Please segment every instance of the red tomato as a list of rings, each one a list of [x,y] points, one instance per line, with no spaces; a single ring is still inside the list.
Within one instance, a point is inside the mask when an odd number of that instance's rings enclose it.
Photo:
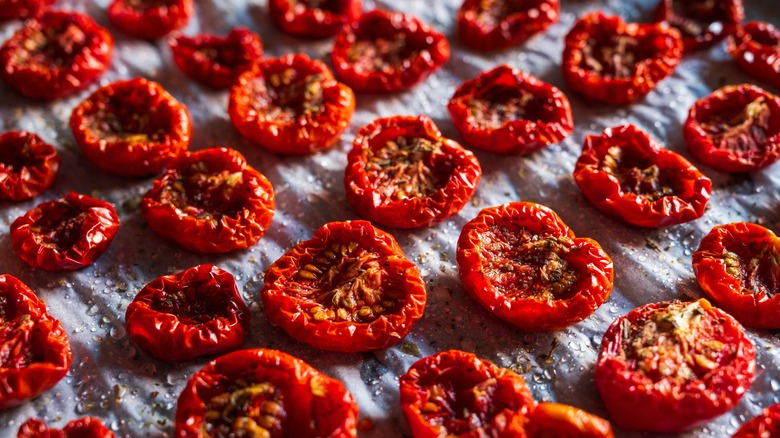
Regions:
[[[72,361],[71,347],[66,333],[59,321],[48,313],[45,305],[29,287],[13,276],[6,274],[0,274],[0,383],[0,410],[19,405],[38,396],[51,388],[65,376]]]
[[[153,188],[144,195],[141,205],[143,215],[153,230],[188,250],[200,253],[221,253],[247,248],[253,245],[265,234],[274,213],[274,192],[270,182],[259,172],[247,164],[243,155],[233,149],[213,148],[184,154],[171,164],[166,172],[155,180]]]
[[[323,350],[347,352],[369,351],[387,348],[399,342],[422,316],[427,296],[425,286],[418,269],[405,255],[393,237],[364,221],[331,222],[318,229],[311,239],[299,243],[270,266],[265,274],[265,286],[261,293],[265,313],[268,319],[299,341]]]
[[[573,121],[569,101],[559,89],[529,74],[502,64],[490,71],[481,73],[477,78],[465,82],[458,88],[448,104],[448,109],[456,127],[468,146],[496,153],[526,155],[565,139],[573,130]]]
[[[0,22],[39,16],[40,14],[45,8],[54,3],[55,0],[0,0]]]
[[[749,327],[771,329],[780,329],[780,239],[771,231],[759,225],[745,222],[717,225],[704,237],[697,251],[693,254],[692,263],[699,284],[706,295],[744,325]]]
[[[53,184],[58,172],[60,164],[60,158],[55,149],[33,133],[21,131],[9,131],[0,135],[0,200],[20,201],[30,199],[39,195]]]
[[[111,34],[86,15],[74,12],[47,11],[41,17],[29,20],[0,47],[0,76],[9,85],[25,96],[35,99],[54,100],[70,95],[85,88],[99,78],[111,64],[114,43]]]
[[[61,429],[50,429],[42,420],[35,418],[30,418],[20,427],[17,434],[17,438],[114,438],[115,434],[103,424],[100,419],[93,417],[82,417],[69,422]]]
[[[121,80],[98,89],[72,111],[70,119],[70,125],[75,138],[86,158],[102,170],[117,175],[139,177],[157,174],[172,160],[187,149],[191,140],[192,126],[187,108],[175,99],[158,84],[142,78]]]
[[[595,382],[614,424],[623,429],[670,433],[680,432],[725,413],[736,405],[750,386],[755,370],[755,350],[743,329],[735,319],[702,299],[691,303],[675,301],[649,304],[635,309],[612,323],[603,337],[595,372]]]
[[[351,89],[334,78],[331,72],[323,62],[311,59],[305,54],[293,54],[275,58],[265,59],[258,67],[241,75],[231,90],[228,112],[232,122],[241,135],[271,152],[282,154],[302,155],[325,149],[334,144],[348,126],[355,108],[355,97]]]
[[[233,276],[220,268],[210,265],[199,265],[178,273],[159,277],[143,288],[128,307],[125,318],[129,336],[137,345],[157,359],[171,362],[189,360],[199,356],[224,353],[242,345],[249,331],[250,312],[241,298]]]
[[[780,404],[776,404],[767,408],[759,415],[755,417],[743,425],[731,438],[775,438],[780,436]]]
[[[457,31],[460,41],[465,45],[473,49],[481,51],[488,51],[508,48],[522,43],[537,34],[543,31],[558,20],[560,11],[560,0],[496,0],[492,1],[476,0],[464,0],[457,13]]]
[[[236,351],[220,357],[210,363],[193,375],[179,397],[177,404],[175,426],[175,436],[179,438],[199,438],[206,435],[218,437],[230,436],[320,438],[352,438],[356,436],[358,407],[353,398],[341,382],[319,372],[300,359],[276,350],[255,349]]]
[[[714,169],[727,172],[748,172],[760,170],[772,164],[780,158],[780,98],[754,85],[743,84],[735,86],[727,86],[717,90],[707,97],[697,100],[691,108],[683,129],[683,133],[690,153],[697,159]]]
[[[630,124],[606,129],[600,136],[588,135],[585,140],[582,153],[577,162],[573,175],[584,195],[596,208],[633,226],[648,228],[664,227],[694,220],[702,216],[711,194],[712,182],[684,158],[676,153],[661,146],[645,132]]]
[[[526,202],[517,202],[482,210],[477,217],[464,226],[458,241],[457,258],[461,280],[467,293],[489,311],[500,318],[526,331],[549,331],[560,330],[587,318],[608,298],[613,286],[613,263],[596,241],[586,238],[576,238],[574,234],[555,212],[542,205]]]
[[[15,252],[22,260],[34,268],[50,271],[70,271],[80,269],[90,265],[107,249],[119,227],[119,219],[112,205],[107,202],[72,192],[60,200],[45,202],[37,206],[13,222],[10,229],[11,241]]]
[[[335,36],[344,25],[352,23],[360,17],[362,10],[362,0],[269,0],[268,4],[269,12],[274,22],[284,31],[295,36],[307,38],[325,38]]]
[[[563,75],[567,85],[589,99],[612,104],[628,104],[644,96],[654,89],[657,83],[672,73],[681,60],[683,47],[679,32],[664,23],[650,24],[625,23],[619,16],[608,16],[598,10],[582,16],[566,36],[563,57]]]
[[[414,438],[464,437],[501,437],[524,438],[526,417],[534,407],[533,398],[522,376],[494,364],[471,353],[455,350],[450,350],[418,360],[400,379],[400,390],[401,408]]]
[[[780,87],[780,73],[778,73],[777,61],[780,57],[780,31],[770,23],[753,21],[746,23],[728,38],[728,51],[737,62],[741,69],[752,76],[773,86]]]
[[[713,46],[727,36],[733,34],[744,17],[742,0],[661,0],[656,11],[656,21],[665,21],[681,32],[684,48],[684,53],[688,53]]]
[[[445,37],[413,16],[406,14],[375,9],[362,15],[359,20],[344,28],[336,36],[332,53],[331,63],[337,76],[357,92],[372,93],[393,93],[409,89],[426,78],[446,62],[450,54],[450,47]]]
[[[242,27],[231,29],[229,34],[224,37],[205,34],[189,37],[180,34],[169,41],[175,64],[186,74],[197,81],[210,87],[218,89],[227,88],[233,85],[241,74],[251,69],[255,63],[259,62],[263,54],[262,41],[259,35]]]
[[[193,0],[113,0],[108,8],[108,16],[112,25],[125,34],[135,38],[151,40],[159,38],[175,30],[185,26],[194,12]]]
[[[434,225],[458,213],[474,194],[481,176],[481,168],[476,157],[455,141],[445,138],[430,118],[422,116],[397,116],[379,119],[361,128],[348,155],[345,176],[346,196],[353,208],[362,216],[374,222],[393,228],[420,228]]]
[[[529,438],[546,438],[550,437],[561,438],[613,438],[614,434],[608,421],[572,406],[554,403],[540,403],[531,411],[526,428]]]

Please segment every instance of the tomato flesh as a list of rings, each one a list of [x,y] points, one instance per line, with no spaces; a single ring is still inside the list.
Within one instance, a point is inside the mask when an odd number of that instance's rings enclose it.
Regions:
[[[684,49],[686,53],[710,47],[728,35],[733,34],[744,15],[742,0],[663,0],[659,5],[656,14],[658,21],[664,20],[680,31],[683,39]]]
[[[284,424],[287,418],[284,397],[280,390],[269,382],[264,382],[251,384],[242,380],[234,382],[228,391],[212,397],[206,404],[206,413],[202,430],[206,436],[214,437],[245,436],[275,438],[280,438],[284,436]]]

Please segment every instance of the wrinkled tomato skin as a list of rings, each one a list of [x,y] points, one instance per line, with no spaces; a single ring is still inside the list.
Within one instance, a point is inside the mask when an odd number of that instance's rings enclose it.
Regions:
[[[355,21],[362,15],[362,0],[329,0],[323,3],[329,4],[327,8],[310,7],[306,4],[312,0],[269,0],[268,5],[270,14],[275,24],[285,32],[297,37],[317,39],[332,37],[340,31],[342,27]]]
[[[477,217],[464,226],[458,241],[457,258],[461,281],[467,293],[491,313],[523,330],[532,332],[561,330],[590,316],[609,297],[613,286],[614,272],[612,260],[595,240],[584,238],[578,238],[555,212],[544,206],[528,202],[516,202],[482,210]],[[548,265],[536,266],[539,262],[515,257],[504,251],[495,249],[514,245],[501,236],[495,237],[500,232],[515,234],[527,232],[534,236],[516,245],[529,245],[537,238],[546,243],[548,248],[552,245],[561,245],[567,251],[561,258],[554,249],[539,257],[548,257],[553,253],[562,260],[553,268],[560,273],[562,269],[571,268],[575,279],[569,284],[565,284],[561,292],[554,292],[555,282],[542,285],[543,292],[521,295],[521,284],[542,282]],[[510,270],[493,266],[504,258]],[[515,270],[532,268],[533,273],[514,275]],[[564,295],[559,298],[555,293]]]
[[[536,0],[532,1],[514,0],[500,0],[496,3],[510,7],[514,4],[524,6],[523,10],[490,17],[496,22],[491,25],[484,23],[480,16],[481,0],[464,0],[457,13],[457,32],[460,42],[470,48],[479,51],[490,51],[504,49],[521,44],[535,35],[542,32],[558,21],[560,12],[560,0]]]
[[[682,59],[682,41],[678,32],[664,23],[648,24],[625,23],[619,16],[608,16],[598,10],[582,16],[566,36],[562,67],[564,80],[570,88],[590,100],[616,105],[627,105],[646,95],[656,87],[657,83],[671,74]],[[603,40],[616,36],[627,36],[637,39],[640,50],[650,52],[649,56],[636,63],[630,75],[626,77],[616,77],[605,75],[584,64],[584,49],[590,45],[592,40]]]
[[[55,149],[33,133],[21,131],[9,131],[0,135],[0,201],[22,201],[36,197],[49,188],[55,181],[60,165],[60,158]]]
[[[184,154],[171,164],[163,175],[155,180],[152,189],[145,194],[141,203],[142,214],[154,231],[184,248],[195,253],[223,253],[247,248],[257,243],[267,230],[273,217],[275,205],[273,187],[265,176],[247,164],[245,158],[238,151],[227,148],[212,148]]]
[[[125,319],[129,336],[137,345],[157,359],[170,362],[189,360],[199,356],[225,353],[242,345],[249,331],[250,312],[241,298],[233,276],[220,268],[210,265],[199,265],[178,273],[159,277],[145,286],[128,306]],[[181,292],[186,298],[177,296]]]
[[[559,89],[542,81],[532,75],[503,65],[482,73],[474,79],[464,82],[456,91],[448,103],[448,109],[454,124],[468,146],[494,153],[524,155],[535,152],[551,144],[560,142],[573,132],[573,119],[569,101]],[[486,126],[484,121],[480,120],[472,107],[477,100],[484,100],[496,105],[502,104],[495,99],[520,93],[522,98],[528,95],[533,97],[531,103],[539,106],[537,117],[507,118],[498,127]]]
[[[70,119],[70,126],[76,141],[85,157],[101,170],[120,176],[133,177],[143,177],[157,174],[172,160],[188,149],[192,135],[192,125],[187,108],[156,83],[142,78],[121,80],[99,88],[73,110]]]
[[[562,404],[544,402],[537,404],[528,417],[528,422],[526,429],[529,438],[544,438],[548,437],[565,438],[613,438],[614,436],[610,423],[606,420],[575,407]]]
[[[770,329],[780,329],[780,239],[770,230],[759,225],[746,222],[740,222],[715,226],[703,239],[692,257],[692,264],[698,283],[709,298],[747,327]]]
[[[17,438],[114,438],[115,434],[103,424],[100,419],[93,417],[81,417],[67,423],[61,430],[49,428],[42,420],[35,418],[28,419],[19,429],[17,434]]]
[[[780,404],[775,404],[763,410],[763,412],[742,425],[731,438],[771,438],[780,436]]]
[[[360,129],[353,143],[353,149],[348,153],[345,181],[347,199],[355,210],[364,218],[390,228],[406,229],[430,227],[458,213],[473,196],[481,178],[481,167],[475,155],[453,140],[445,138],[429,117],[421,116],[397,116],[378,119]],[[420,162],[433,173],[442,173],[438,186],[431,194],[420,193],[409,196],[398,194],[404,188],[393,182],[391,195],[387,194],[379,179],[392,177],[388,172],[398,170],[384,169],[375,172],[366,170],[376,152],[398,138],[422,139],[438,146],[428,157],[408,164],[411,169]],[[413,184],[407,184],[410,189],[415,189]]]
[[[184,27],[194,12],[193,0],[113,0],[108,8],[108,16],[111,24],[123,33],[135,38],[149,40],[157,39],[173,31]]]
[[[297,245],[270,266],[265,275],[265,284],[261,294],[264,310],[268,319],[298,341],[322,350],[349,352],[371,351],[387,348],[401,341],[411,330],[413,325],[422,317],[427,297],[426,289],[419,270],[415,264],[408,260],[392,235],[376,228],[366,221],[330,222],[316,231],[312,238]],[[323,301],[316,298],[321,295],[332,297],[333,305],[344,311],[337,294],[342,284],[325,284],[328,278],[309,275],[316,270],[333,272],[334,282],[342,281],[360,286],[360,294],[373,293],[385,299],[372,304],[364,295],[348,295],[361,307],[376,305],[391,298],[394,302],[370,321],[359,321],[348,318],[319,317],[317,310],[326,312],[332,309]],[[361,265],[358,273],[352,271],[357,268],[348,267],[345,274],[336,268],[330,269],[321,266],[323,256],[336,263],[345,260],[352,265]],[[366,284],[359,274],[363,273],[380,275],[380,285]],[[360,263],[364,258],[374,263],[375,269],[368,263]],[[366,285],[369,291],[362,290]]]
[[[40,300],[30,288],[18,279],[8,274],[1,274],[0,279],[0,347],[0,409],[5,409],[19,405],[37,397],[57,384],[66,374],[72,362],[72,351],[66,332],[59,321],[48,313],[44,302]]]
[[[713,169],[728,172],[751,172],[760,170],[771,165],[780,158],[780,98],[754,85],[743,84],[735,86],[727,86],[717,90],[707,97],[697,100],[689,110],[688,117],[683,127],[683,134],[690,153],[697,159]],[[749,104],[762,100],[767,113],[766,120],[767,127],[763,134],[761,140],[752,145],[737,144],[734,149],[721,148],[702,125],[717,119],[727,118],[736,113],[746,112]],[[754,125],[756,121],[750,120],[750,124]]]
[[[670,226],[694,220],[703,215],[712,190],[712,182],[690,163],[677,153],[662,147],[645,132],[630,124],[606,129],[600,136],[592,135],[586,136],[582,153],[576,164],[573,175],[584,196],[599,210],[630,225],[645,228],[657,228]],[[675,186],[672,193],[653,199],[623,188],[617,177],[604,170],[606,161],[611,147],[618,147],[620,152],[655,167],[658,173],[664,172]]]
[[[87,15],[74,12],[47,11],[38,18],[29,20],[0,47],[0,76],[7,84],[26,97],[39,100],[52,101],[78,92],[97,80],[110,67],[114,43],[112,35]],[[55,53],[46,53],[44,49]]]
[[[449,350],[418,360],[400,379],[400,391],[401,407],[413,438],[468,437],[483,437],[526,438],[525,424],[527,415],[533,410],[535,404],[523,377],[510,370],[499,367],[471,353],[457,350]]]
[[[780,59],[780,30],[769,22],[752,21],[746,23],[727,39],[728,51],[743,71],[760,80],[775,87],[780,88],[780,74],[777,60]]]
[[[409,89],[421,82],[438,69],[450,58],[450,48],[446,38],[441,34],[411,15],[375,9],[364,14],[356,21],[342,29],[336,36],[331,56],[331,63],[338,78],[343,81],[355,91],[361,93],[395,93]],[[382,60],[380,70],[365,68],[354,61],[362,54],[354,52],[356,43],[381,40],[385,46],[394,39],[403,41],[403,47],[410,45],[414,53],[407,55],[399,55],[402,59],[398,65],[389,65]]]
[[[705,0],[661,0],[656,11],[656,20],[666,22],[681,32],[685,54],[711,47],[726,37],[734,33],[744,17],[744,12],[742,0],[717,0],[713,1]],[[703,17],[700,15],[708,12],[698,11],[699,15],[693,16],[682,14],[675,10],[675,5],[694,7],[699,3],[712,4],[716,9],[715,13],[717,17]],[[695,35],[685,31],[686,23],[695,23],[699,27],[705,27],[705,32]],[[715,24],[719,24],[719,30],[715,31]],[[702,26],[695,22],[704,22]]]
[[[321,373],[300,359],[280,351],[265,349],[238,350],[217,358],[192,376],[177,400],[174,435],[179,438],[200,438],[206,435],[202,432],[206,426],[207,403],[216,396],[226,392],[238,381],[254,384],[268,383],[278,389],[282,396],[283,404],[282,408],[288,415],[279,436],[303,438],[354,438],[357,434],[358,407],[352,395],[340,381]],[[230,436],[240,436],[234,428]]]
[[[39,16],[45,8],[54,3],[55,0],[0,0],[0,22],[3,22],[13,20]]]
[[[255,68],[241,75],[230,91],[228,113],[233,124],[242,136],[273,153],[289,155],[304,155],[323,150],[333,145],[348,126],[355,108],[355,96],[350,88],[336,80],[326,65],[322,61],[310,59],[306,54],[294,54],[266,59]],[[308,105],[317,106],[312,111]],[[318,94],[312,102],[312,94]]]
[[[174,61],[178,68],[191,78],[205,85],[215,89],[224,89],[232,86],[241,74],[251,69],[255,63],[259,62],[263,54],[263,48],[260,36],[243,27],[233,28],[225,37],[207,34],[202,34],[192,37],[178,35],[170,39],[169,44],[171,48]]]
[[[42,203],[15,220],[11,225],[10,233],[12,246],[16,254],[31,267],[51,271],[71,271],[81,269],[92,264],[108,247],[118,230],[120,221],[112,205],[104,201],[72,192],[62,199]]]
[[[635,309],[612,323],[603,337],[595,371],[595,384],[614,424],[621,429],[668,433],[682,432],[722,414],[733,408],[747,391],[755,373],[755,349],[744,330],[734,318],[702,299],[698,303],[708,326],[707,338],[722,343],[727,352],[710,371],[687,382],[672,380],[679,375],[666,376],[657,381],[636,369],[637,359],[628,360],[623,349],[630,348],[638,325],[652,319],[654,315],[673,306],[682,307],[697,303],[662,302],[649,304]],[[660,353],[655,360],[664,361],[668,356]],[[699,333],[693,333],[699,338],[705,338]],[[623,335],[627,329],[630,336]]]

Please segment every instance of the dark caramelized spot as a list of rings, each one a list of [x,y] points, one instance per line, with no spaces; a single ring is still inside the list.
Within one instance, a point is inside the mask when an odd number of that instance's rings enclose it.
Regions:
[[[74,246],[82,236],[82,232],[81,228],[87,214],[88,213],[78,208],[65,203],[58,203],[56,207],[50,210],[31,226],[31,230],[37,237],[42,245],[55,248],[59,250],[66,250]]]
[[[680,178],[674,170],[662,169],[646,158],[635,155],[630,150],[621,148],[617,145],[609,148],[601,164],[601,170],[617,178],[624,193],[633,193],[652,202],[667,196],[677,194],[673,184]]]
[[[483,26],[491,28],[499,26],[502,20],[514,14],[526,13],[537,7],[537,15],[541,14],[538,9],[545,2],[542,0],[482,0],[478,3],[477,10],[477,22]],[[533,14],[529,14],[529,18],[535,18]]]
[[[496,129],[500,128],[510,121],[521,120],[537,121],[543,117],[545,100],[535,98],[532,94],[515,87],[504,87],[498,86],[491,88],[486,92],[470,101],[468,105],[476,123],[483,129]]]
[[[780,252],[776,246],[752,242],[748,244],[739,244],[729,250],[724,251],[723,257],[727,273],[731,276],[741,280],[746,290],[755,295],[757,300],[774,297],[780,290]]]
[[[763,152],[768,135],[771,112],[763,96],[751,102],[743,109],[734,109],[721,116],[715,116],[711,119],[701,124],[702,129],[711,137],[714,144],[720,149],[738,152]]]
[[[230,304],[229,296],[216,286],[208,285],[205,281],[200,284],[184,285],[173,290],[163,290],[156,292],[150,307],[156,311],[176,315],[178,319],[187,324],[201,324],[222,317],[227,317]]]
[[[421,412],[432,425],[443,426],[446,430],[449,436],[456,436],[467,435],[475,429],[489,426],[492,420],[499,412],[501,408],[492,402],[498,389],[498,384],[496,378],[490,378],[475,382],[463,377],[458,379],[443,377],[426,387],[428,398],[421,408]]]
[[[653,53],[642,47],[637,39],[628,35],[615,35],[609,34],[591,38],[583,48],[583,58],[580,65],[584,68],[595,71],[605,77],[619,79],[633,77],[636,72],[636,65],[652,57]]]
[[[154,100],[158,97],[140,90],[122,90],[123,94],[121,97],[117,95],[111,96],[105,101],[96,101],[95,110],[85,113],[84,117],[86,125],[90,127],[91,135],[100,141],[107,143],[124,142],[137,143],[160,142],[165,141],[171,127],[174,123],[173,119],[174,115],[169,108],[163,106],[157,109],[158,105]]]
[[[666,18],[670,24],[681,31],[684,37],[698,37],[710,32],[715,34],[719,34],[723,31],[722,24],[719,27],[712,24],[720,22],[724,19],[724,12],[719,5],[720,0],[672,0],[672,15]]]
[[[243,380],[237,380],[225,392],[211,398],[206,404],[206,411],[201,432],[206,436],[216,438],[280,438],[284,436],[283,426],[287,418],[283,395],[280,390],[270,383],[266,382],[251,384]]]
[[[172,6],[177,4],[179,0],[124,0],[124,3],[128,6],[134,9],[144,12],[152,8]]]
[[[224,216],[234,217],[243,209],[248,194],[246,190],[241,190],[244,186],[243,172],[231,173],[225,170],[219,171],[210,171],[206,163],[199,161],[189,167],[178,172],[175,178],[164,186],[160,196],[160,202],[164,204],[171,204],[187,215],[201,219],[210,219],[216,223]]]
[[[301,74],[291,67],[279,73],[269,74],[265,80],[257,78],[250,84],[252,88],[248,105],[259,112],[263,113],[261,117],[268,120],[272,120],[276,123],[293,123],[301,119],[314,116],[324,111],[323,76],[318,74],[311,75]]]
[[[409,198],[419,198],[431,196],[445,185],[454,171],[454,165],[446,154],[441,151],[441,143],[418,137],[408,138],[401,136],[394,140],[388,141],[380,148],[369,151],[368,161],[365,169],[376,190],[386,198],[398,201]]]
[[[344,9],[338,0],[291,0],[292,4],[296,6],[300,5],[308,9],[318,9],[327,12],[338,14],[342,13]]]
[[[14,172],[19,172],[24,168],[37,166],[45,161],[34,153],[32,149],[34,140],[30,136],[24,139],[2,142],[0,144],[0,169],[4,168],[9,168]]]
[[[50,25],[41,29],[37,29],[21,42],[21,46],[24,50],[16,51],[14,55],[14,62],[19,65],[36,66],[53,70],[65,66],[71,65],[75,56],[83,51],[88,42],[88,36],[74,23],[70,20],[63,20],[62,22]]]
[[[0,368],[7,369],[22,369],[27,367],[36,360],[32,350],[33,340],[31,339],[35,323],[31,318],[29,314],[20,315],[16,315],[14,309],[6,309],[13,304],[6,303],[6,297],[0,297]]]

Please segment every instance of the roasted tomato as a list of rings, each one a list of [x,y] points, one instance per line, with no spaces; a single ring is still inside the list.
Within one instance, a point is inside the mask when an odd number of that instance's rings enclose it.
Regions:
[[[406,258],[401,248],[391,235],[376,228],[366,221],[331,222],[318,229],[311,239],[298,244],[270,266],[265,275],[265,286],[261,293],[265,313],[269,320],[280,327],[296,340],[323,350],[350,352],[377,350],[389,347],[399,342],[422,316],[426,300],[426,289],[418,268]]]
[[[656,20],[665,21],[681,32],[685,53],[687,53],[710,47],[727,36],[733,34],[744,17],[742,0],[661,0],[656,12]]]
[[[736,86],[725,86],[706,97],[696,101],[690,110],[683,129],[683,133],[689,151],[694,157],[713,169],[729,172],[749,172],[759,170],[772,164],[780,158],[780,98],[754,85],[743,84]]]
[[[494,315],[526,331],[547,331],[560,330],[587,318],[608,298],[613,286],[613,263],[596,241],[586,238],[576,238],[574,234],[555,212],[542,205],[526,202],[517,202],[482,210],[477,217],[464,226],[458,241],[457,258],[461,280],[466,292]]]
[[[309,38],[324,38],[331,37],[338,33],[344,25],[352,23],[360,17],[362,10],[362,0],[269,0],[268,5],[270,14],[274,22],[284,31],[295,36]]]
[[[560,10],[560,0],[464,0],[457,14],[457,30],[460,41],[465,45],[475,50],[486,51],[502,49],[517,45],[548,28],[552,24],[558,21]]]
[[[192,376],[178,399],[175,424],[175,437],[183,438],[250,436],[254,437],[339,438],[352,438],[356,436],[358,407],[353,398],[341,382],[319,372],[300,359],[276,350],[254,349],[233,352],[217,358]]]
[[[465,437],[503,437],[524,438],[526,417],[534,407],[533,398],[522,376],[494,364],[471,353],[455,350],[450,350],[418,360],[400,379],[400,396],[402,410],[414,438]]]
[[[259,35],[242,27],[232,29],[230,33],[224,37],[204,34],[193,37],[181,35],[172,38],[169,43],[173,54],[174,61],[179,68],[190,77],[203,84],[216,89],[227,88],[233,85],[241,74],[251,69],[255,63],[259,62],[263,54],[262,40]]]
[[[55,149],[40,138],[36,134],[22,131],[9,131],[0,135],[0,200],[20,201],[30,199],[40,194],[52,185],[57,175],[60,163],[60,158]]]
[[[220,268],[210,265],[199,265],[178,273],[159,277],[144,287],[128,306],[125,319],[129,336],[139,346],[157,359],[168,361],[182,361],[205,355],[225,353],[242,345],[249,331],[249,310],[240,295],[233,276]]]
[[[613,438],[614,436],[610,423],[606,420],[575,407],[556,403],[540,403],[530,413],[526,430],[529,438]]]
[[[66,333],[59,321],[47,313],[46,305],[20,280],[8,274],[1,274],[0,279],[0,383],[0,410],[16,406],[36,397],[51,388],[65,376],[72,361],[71,347]]]
[[[175,30],[185,26],[194,12],[193,0],[113,0],[108,8],[108,16],[111,24],[122,32],[132,37],[149,40],[159,38]]]
[[[663,302],[646,305],[635,309],[612,323],[603,337],[595,372],[595,382],[613,422],[622,429],[672,433],[682,431],[727,412],[737,404],[749,387],[755,371],[755,350],[745,331],[734,318],[702,299],[695,302]]]
[[[118,175],[140,177],[159,173],[167,163],[188,149],[191,140],[192,128],[189,112],[186,107],[175,99],[158,84],[142,78],[121,80],[100,88],[73,110],[70,119],[70,125],[77,143],[88,160],[104,171]]]
[[[375,9],[362,15],[359,20],[344,28],[335,38],[331,62],[337,76],[357,92],[374,93],[391,93],[407,90],[423,80],[446,62],[450,54],[449,44],[444,36],[411,15]]]
[[[708,297],[746,326],[755,328],[780,329],[780,239],[770,230],[756,224],[741,222],[715,226],[703,239],[697,251],[693,254],[692,263],[699,284]]]
[[[481,74],[476,78],[465,82],[458,88],[448,104],[448,109],[455,125],[467,144],[472,147],[496,153],[525,155],[541,149],[550,144],[559,142],[573,132],[573,121],[569,101],[559,89],[542,81],[527,73],[502,65]]]
[[[47,11],[39,18],[28,20],[0,49],[0,76],[9,85],[27,97],[44,100],[55,100],[82,90],[101,76],[111,63],[114,42],[110,33],[98,25],[89,16],[75,12]]]
[[[232,122],[242,136],[274,153],[299,155],[311,153],[328,148],[335,143],[348,126],[355,108],[355,96],[350,88],[336,80],[324,62],[310,59],[305,53],[266,59],[256,68],[243,74],[231,90],[228,112]]]
[[[168,170],[154,182],[153,188],[144,195],[141,205],[143,215],[153,230],[188,250],[200,253],[223,253],[252,246],[264,235],[271,222],[275,206],[273,189],[270,182],[259,172],[247,164],[245,158],[236,150],[224,148],[213,148],[185,154],[169,166]]]
[[[780,31],[770,23],[753,21],[747,23],[728,39],[728,50],[743,71],[758,79],[776,87],[780,87],[780,77],[777,60],[780,59]]]
[[[625,23],[619,16],[608,16],[599,11],[584,14],[566,36],[562,67],[564,79],[569,87],[590,99],[611,104],[628,104],[646,95],[663,79],[672,73],[681,60],[683,46],[679,32],[663,23],[653,24]]]
[[[119,219],[112,205],[106,202],[83,195],[71,192],[60,200],[45,202],[37,206],[13,222],[10,229],[11,240],[15,253],[31,267],[51,271],[72,271],[88,266],[107,249],[119,227]]]
[[[582,153],[576,164],[574,178],[585,196],[596,208],[633,226],[649,228],[665,227],[693,220],[702,216],[711,194],[712,182],[679,154],[662,147],[645,132],[630,124],[606,129],[600,136],[590,135],[586,137]]]
[[[35,418],[28,419],[19,429],[17,434],[17,438],[114,438],[115,434],[103,424],[100,419],[93,417],[82,417],[69,422],[61,429],[51,429],[42,420]]]
[[[55,0],[0,0],[0,22],[39,16],[40,14],[45,8],[54,3]]]
[[[348,155],[345,174],[346,196],[353,207],[362,217],[391,228],[419,228],[431,226],[456,214],[470,200],[477,188],[481,175],[481,168],[476,157],[456,142],[444,137],[429,117],[421,116],[398,116],[379,119],[361,128]]]
[[[767,408],[759,415],[755,417],[743,425],[731,438],[775,438],[780,436],[780,404],[776,404]]]

